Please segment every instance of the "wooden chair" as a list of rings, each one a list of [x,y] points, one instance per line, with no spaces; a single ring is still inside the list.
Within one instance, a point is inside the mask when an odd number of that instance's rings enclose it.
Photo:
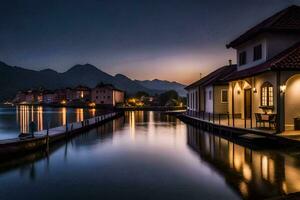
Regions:
[[[260,126],[261,128],[261,123],[264,123],[264,121],[263,121],[260,113],[255,113],[256,125],[257,128],[258,126],[257,126],[259,122],[259,128]]]
[[[276,114],[272,114],[270,115],[269,116],[269,127],[271,130],[271,125],[275,126],[274,127],[275,129],[277,125],[276,122],[277,115]]]

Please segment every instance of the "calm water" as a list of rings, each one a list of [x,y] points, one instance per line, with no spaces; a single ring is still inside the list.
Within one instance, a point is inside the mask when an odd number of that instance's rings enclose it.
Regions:
[[[66,124],[66,122],[70,122],[81,121],[86,118],[91,118],[97,115],[102,111],[94,109],[72,108],[54,108],[38,106],[31,106],[21,105],[23,106],[13,107],[0,108],[0,139],[6,139],[18,137],[19,133],[29,133],[29,122],[34,121],[37,125],[37,129],[42,130],[47,129],[47,126],[51,127],[55,127]]]
[[[120,118],[72,139],[52,147],[48,156],[44,151],[13,160],[0,162],[0,199],[47,199],[155,199],[240,199],[244,198],[259,199],[285,193],[300,191],[300,164],[299,159],[279,152],[269,151],[258,151],[249,149],[208,133],[196,129],[183,123],[175,118],[154,112],[127,112],[125,117]],[[17,120],[11,116],[12,124]]]

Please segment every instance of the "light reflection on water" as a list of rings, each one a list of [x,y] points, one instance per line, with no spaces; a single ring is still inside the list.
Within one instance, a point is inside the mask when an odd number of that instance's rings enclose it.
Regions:
[[[0,108],[0,139],[5,139],[17,137],[21,133],[29,133],[29,122],[34,121],[37,125],[37,131],[47,129],[48,125],[50,128],[62,125],[64,125],[68,122],[82,121],[84,119],[93,117],[101,113],[101,110],[92,109],[74,108],[68,108],[64,107],[58,108],[52,108],[48,107],[36,106],[21,105],[21,106],[5,108]]]
[[[282,194],[300,191],[300,163],[299,158],[278,151],[260,151],[239,145],[217,136],[202,131],[186,124],[173,117],[155,112],[126,112],[124,116],[65,142],[58,144],[51,148],[49,156],[43,151],[10,161],[1,161],[0,166],[0,199],[20,199],[25,196],[30,196],[30,199],[60,199],[120,199],[239,199],[261,199],[276,196]],[[83,112],[79,111],[74,117],[81,116]]]

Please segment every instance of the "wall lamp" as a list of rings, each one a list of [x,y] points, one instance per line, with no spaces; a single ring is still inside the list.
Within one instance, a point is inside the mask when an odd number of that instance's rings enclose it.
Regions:
[[[257,93],[257,89],[255,88],[253,88],[253,93]]]
[[[280,85],[280,91],[281,93],[285,93],[286,89],[286,85]]]

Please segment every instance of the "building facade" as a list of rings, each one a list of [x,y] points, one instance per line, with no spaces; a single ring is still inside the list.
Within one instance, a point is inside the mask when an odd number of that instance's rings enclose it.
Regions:
[[[277,132],[282,132],[286,130],[295,130],[294,119],[300,117],[300,102],[297,100],[300,96],[300,6],[291,6],[270,17],[249,30],[228,44],[227,48],[235,48],[237,57],[237,71],[225,78],[229,83],[229,112],[234,116],[240,115],[241,120],[250,120],[247,129],[255,126],[253,122],[257,120],[256,115],[263,114],[276,116],[276,123]]]
[[[113,85],[109,84],[99,84],[94,88],[92,89],[91,94],[91,101],[97,105],[109,106],[113,107],[117,105],[116,104],[120,103],[124,103],[125,94],[124,91],[119,90],[114,87]]]

